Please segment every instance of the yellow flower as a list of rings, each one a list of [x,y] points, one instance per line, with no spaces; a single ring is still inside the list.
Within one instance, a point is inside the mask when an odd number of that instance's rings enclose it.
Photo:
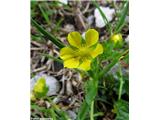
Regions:
[[[85,39],[83,39],[79,32],[73,32],[69,33],[67,38],[70,45],[70,46],[65,47],[60,50],[60,58],[64,60],[64,67],[71,68],[78,68],[87,71],[91,68],[90,67],[92,60],[93,59],[98,56],[98,55],[103,53],[103,48],[101,44],[99,42],[98,44],[99,34],[96,30],[92,29],[90,29],[86,32],[85,37]]]
[[[122,41],[123,39],[121,34],[119,33],[120,34],[115,34],[111,36],[111,39],[115,44]]]

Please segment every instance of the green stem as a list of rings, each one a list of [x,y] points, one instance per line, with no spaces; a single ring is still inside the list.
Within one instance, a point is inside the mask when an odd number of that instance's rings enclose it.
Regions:
[[[120,100],[121,98],[123,86],[124,83],[122,74],[121,65],[119,63],[120,68],[119,66],[120,79],[119,77],[120,84],[119,89],[118,99]]]
[[[90,116],[90,120],[94,120],[94,99],[91,103],[91,107]]]

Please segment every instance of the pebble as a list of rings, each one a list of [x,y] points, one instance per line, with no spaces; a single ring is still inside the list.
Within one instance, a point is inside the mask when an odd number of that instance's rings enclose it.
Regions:
[[[106,24],[103,19],[103,18],[100,13],[98,9],[96,8],[94,12],[95,19],[96,27],[101,28],[103,28]],[[102,10],[109,22],[113,19],[113,15],[115,14],[115,10],[111,8],[107,7],[100,6],[101,11]]]
[[[69,116],[71,119],[72,120],[76,120],[77,115],[76,114],[76,113],[70,110],[67,111],[67,112]]]
[[[92,25],[94,21],[94,17],[95,16],[91,15],[86,19],[88,24],[91,25]]]
[[[66,5],[68,4],[68,0],[59,0],[60,2]]]
[[[125,38],[125,42],[128,43],[129,43],[129,35]]]

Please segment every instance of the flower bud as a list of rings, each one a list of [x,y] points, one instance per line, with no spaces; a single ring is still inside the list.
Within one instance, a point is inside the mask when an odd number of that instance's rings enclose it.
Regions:
[[[46,82],[44,78],[40,78],[39,81],[38,79],[33,89],[33,94],[34,94],[36,98],[40,98],[46,96],[46,95],[48,91],[48,85],[47,87]]]
[[[122,42],[123,39],[121,34],[119,33],[120,34],[116,34],[112,35],[110,39],[111,39],[111,42],[112,40],[115,44],[121,42]]]

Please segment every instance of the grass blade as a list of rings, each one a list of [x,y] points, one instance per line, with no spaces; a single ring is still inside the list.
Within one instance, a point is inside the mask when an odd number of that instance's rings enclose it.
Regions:
[[[49,25],[50,25],[50,21],[48,16],[40,4],[38,5],[40,10],[41,11],[44,18]]]
[[[99,11],[103,19],[106,24],[107,27],[109,27],[105,29],[109,29],[110,34],[112,34],[112,29],[111,25],[108,20],[104,13],[103,12],[100,8],[98,3],[94,0],[93,1],[93,3],[95,6]]]
[[[50,113],[51,116],[53,120],[56,120],[56,116],[54,110],[53,109],[49,109]]]
[[[56,113],[57,112],[63,119],[64,120],[71,120],[68,115],[67,113],[60,109],[57,105],[53,104],[52,105],[52,106]]]
[[[86,117],[87,112],[89,111],[89,107],[86,101],[84,99],[84,102],[83,102],[81,107],[78,113],[78,120],[84,120]]]
[[[46,37],[54,43],[57,47],[62,48],[65,46],[61,41],[54,36],[48,32],[38,24],[35,20],[31,19],[31,21],[38,30]]]
[[[58,58],[55,57],[48,54],[43,54],[43,53],[40,55],[47,57],[49,59],[51,59],[62,64],[63,64],[63,61]]]
[[[119,20],[116,25],[115,29],[115,33],[116,33],[120,32],[123,27],[125,23],[125,19],[128,12],[129,6],[129,2],[127,1],[124,5],[124,9],[122,11],[121,16],[120,14],[121,18],[120,16]]]

